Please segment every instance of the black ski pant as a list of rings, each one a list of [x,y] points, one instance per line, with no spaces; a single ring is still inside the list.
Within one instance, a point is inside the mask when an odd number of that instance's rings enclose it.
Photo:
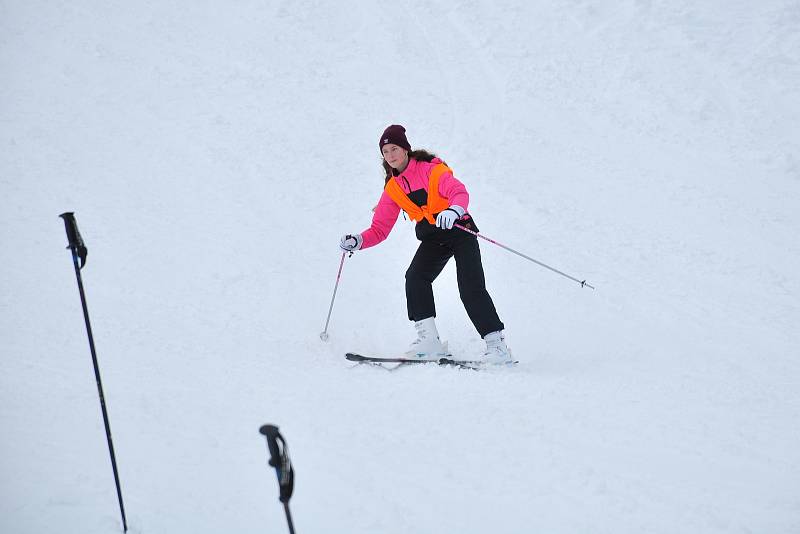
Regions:
[[[468,315],[481,337],[489,333],[504,329],[504,325],[499,318],[492,300],[486,288],[478,241],[476,237],[465,232],[450,230],[438,232],[437,236],[422,241],[406,273],[406,291],[409,320],[416,321],[436,316],[432,284],[451,257],[455,258],[459,293]]]

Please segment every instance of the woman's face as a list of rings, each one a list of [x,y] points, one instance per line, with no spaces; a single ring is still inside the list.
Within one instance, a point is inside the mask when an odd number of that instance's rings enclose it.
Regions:
[[[387,144],[382,147],[382,153],[385,160],[392,168],[399,170],[405,168],[407,161],[407,151],[398,145],[392,144]]]

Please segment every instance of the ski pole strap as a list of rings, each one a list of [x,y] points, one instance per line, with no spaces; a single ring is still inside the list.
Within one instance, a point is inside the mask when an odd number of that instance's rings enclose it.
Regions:
[[[287,445],[277,426],[271,425],[263,425],[260,429],[260,433],[266,437],[268,447],[270,455],[269,465],[275,468],[280,490],[279,502],[288,503],[293,493],[294,473],[293,467],[289,458]]]
[[[69,244],[67,248],[70,249],[80,258],[81,262],[79,269],[82,269],[85,265],[88,252],[78,228],[76,220],[73,212],[66,212],[60,215],[60,216],[64,221]]]
[[[583,287],[595,288],[584,280],[580,280],[528,256],[519,252],[496,241],[478,233],[461,225],[456,223],[454,226],[475,236],[490,242],[500,247],[539,265],[554,272],[578,283]]]

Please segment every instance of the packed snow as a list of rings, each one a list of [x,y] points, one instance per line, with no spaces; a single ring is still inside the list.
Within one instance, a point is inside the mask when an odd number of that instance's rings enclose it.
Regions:
[[[60,213],[73,210],[90,253],[83,274],[131,533],[288,532],[260,425],[276,423],[286,438],[297,475],[291,506],[297,533],[800,533],[800,136],[800,5],[794,0],[703,2],[660,0],[618,2],[489,0],[370,2],[58,2],[7,0],[0,3],[0,355],[0,533],[116,533],[122,528],[76,281]],[[377,137],[393,122],[406,126],[410,142],[442,155],[471,193],[470,211],[485,235],[597,287],[593,291],[486,242],[480,242],[486,277],[518,366],[477,372],[424,364],[389,372],[343,360],[346,351],[395,356],[415,337],[405,309],[404,274],[416,247],[412,223],[400,218],[386,243],[346,258],[325,343],[320,340],[341,257],[339,236],[367,228],[383,184]],[[484,345],[460,305],[452,263],[435,283],[439,331],[458,355],[477,356]]]

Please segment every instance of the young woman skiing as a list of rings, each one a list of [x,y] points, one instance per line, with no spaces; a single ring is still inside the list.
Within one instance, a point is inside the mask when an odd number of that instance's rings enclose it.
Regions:
[[[386,178],[384,190],[375,209],[371,227],[358,234],[345,234],[340,241],[340,248],[345,251],[362,250],[376,245],[386,239],[402,210],[416,223],[416,235],[421,243],[405,275],[408,318],[415,323],[417,338],[405,353],[405,357],[422,360],[437,360],[448,355],[447,347],[440,341],[435,322],[436,315],[432,284],[451,257],[455,258],[459,293],[468,315],[477,330],[486,343],[486,349],[480,361],[495,364],[510,363],[512,359],[503,334],[504,326],[486,289],[478,241],[474,235],[453,227],[456,223],[477,233],[478,229],[468,211],[469,195],[464,185],[454,177],[452,172],[440,159],[424,150],[412,150],[405,134],[405,128],[399,125],[390,125],[384,132],[379,141]]]

